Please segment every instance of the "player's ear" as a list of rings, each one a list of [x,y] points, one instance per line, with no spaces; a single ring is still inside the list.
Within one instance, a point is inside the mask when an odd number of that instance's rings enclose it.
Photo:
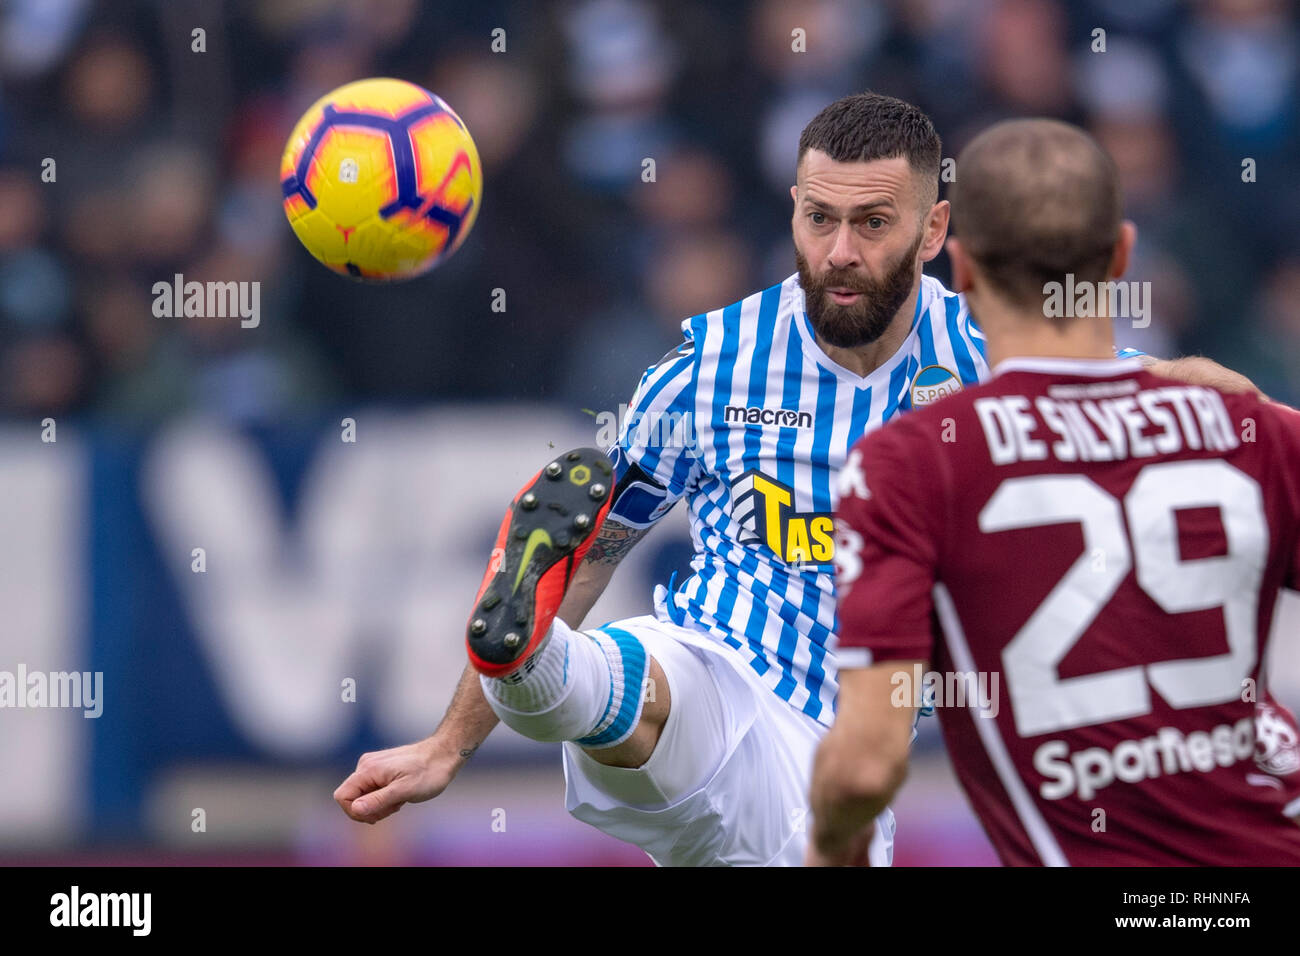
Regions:
[[[1137,232],[1135,224],[1129,220],[1123,220],[1120,225],[1119,236],[1115,245],[1107,275],[1107,279],[1116,279],[1124,275],[1127,270],[1132,252],[1136,242]]]
[[[966,293],[970,291],[972,274],[971,268],[967,254],[958,238],[952,237],[947,239],[945,247],[949,255],[952,277],[952,290],[961,293]]]
[[[797,208],[798,198],[798,189],[797,184],[791,186],[790,194],[795,205]]]
[[[921,261],[926,262],[932,261],[943,247],[948,231],[950,216],[950,203],[946,200],[934,203],[924,222],[925,235],[920,251]]]

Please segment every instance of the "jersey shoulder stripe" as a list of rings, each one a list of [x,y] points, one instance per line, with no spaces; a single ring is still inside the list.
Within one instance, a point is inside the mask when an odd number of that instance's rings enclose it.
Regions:
[[[674,500],[682,495],[695,462],[692,450],[696,447],[697,437],[694,420],[694,397],[699,359],[692,328],[693,318],[682,323],[685,342],[647,369],[633,395],[620,429],[617,461],[635,464],[667,489]]]

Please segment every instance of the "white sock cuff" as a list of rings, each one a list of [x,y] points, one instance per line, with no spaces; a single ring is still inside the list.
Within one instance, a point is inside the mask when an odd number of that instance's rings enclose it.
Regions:
[[[644,688],[649,658],[640,640],[631,634],[618,628],[610,627],[590,632],[588,636],[597,644],[607,660],[610,678],[610,688],[605,711],[591,732],[575,742],[587,749],[603,749],[618,745],[630,736],[639,722],[644,703]]]

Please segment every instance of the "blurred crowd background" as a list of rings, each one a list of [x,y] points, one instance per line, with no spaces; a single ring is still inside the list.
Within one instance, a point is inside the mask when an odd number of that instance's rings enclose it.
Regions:
[[[287,488],[307,458],[297,425],[332,421],[356,408],[535,407],[571,417],[625,403],[645,367],[678,342],[683,317],[729,303],[794,272],[788,222],[798,133],[827,101],[868,88],[914,101],[933,117],[950,158],[987,123],[1014,115],[1053,115],[1085,125],[1115,157],[1140,241],[1131,277],[1153,283],[1152,324],[1117,323],[1117,341],[1161,355],[1204,353],[1252,377],[1273,397],[1300,402],[1300,36],[1294,4],[1285,0],[765,0],[750,3],[635,0],[420,2],[413,0],[12,0],[0,6],[0,414],[14,429],[48,416],[79,427],[92,447],[89,574],[87,623],[66,624],[97,663],[144,627],[163,649],[178,611],[137,598],[130,626],[104,619],[116,573],[163,574],[147,562],[122,559],[104,530],[126,513],[104,505],[116,480],[139,481],[133,465],[115,473],[116,435],[143,441],[161,426],[196,418],[257,434]],[[458,111],[475,137],[486,173],[481,215],[464,248],[425,278],[391,287],[353,283],[324,270],[298,245],[281,214],[278,160],[290,127],[313,100],[340,84],[370,75],[394,75],[433,89]],[[71,829],[29,830],[0,807],[0,842],[69,847],[178,845],[152,817],[162,798],[149,773],[121,779],[114,761],[138,726],[109,747],[97,736],[79,783],[95,795]],[[934,854],[900,845],[900,862],[991,860],[937,756],[918,773],[911,804]],[[150,287],[178,273],[188,280],[260,280],[262,317],[256,330],[227,319],[155,318]],[[638,861],[562,819],[553,752],[535,757],[550,821],[581,860]],[[352,860],[341,814],[291,837],[311,860]],[[374,728],[298,765],[326,795],[351,746],[399,743]],[[383,844],[369,859],[411,859],[411,846],[448,846],[446,831],[435,841]],[[214,750],[238,767],[273,762],[253,744]],[[456,861],[530,859],[523,850],[491,858],[468,836]],[[146,698],[171,677],[133,660]],[[444,628],[461,617],[460,605],[428,611]],[[177,669],[205,667],[197,656],[161,659]],[[644,587],[659,576],[668,558],[646,565]],[[520,471],[536,467],[543,450],[521,453]],[[507,290],[506,311],[491,310],[495,288]],[[491,52],[494,29],[505,30],[505,52]],[[806,31],[806,53],[792,50],[794,29]],[[642,181],[645,157],[655,159],[655,182]],[[122,554],[158,546],[126,538]],[[205,30],[205,52],[192,50],[194,28]],[[927,730],[921,750],[937,755],[936,735]],[[496,518],[484,515],[481,537],[489,542]],[[41,180],[44,160],[54,159],[54,182]],[[1254,160],[1254,182],[1243,181],[1243,160]],[[9,537],[21,560],[27,539]],[[947,279],[942,256],[930,271]]]
[[[752,3],[595,0],[542,4],[480,0],[469,5],[403,0],[169,0],[11,0],[0,15],[0,409],[15,416],[77,412],[151,422],[191,409],[256,421],[346,400],[540,399],[593,408],[618,407],[648,363],[676,343],[682,317],[727,303],[794,272],[788,234],[794,149],[799,129],[831,98],[868,88],[911,99],[932,115],[951,157],[983,125],[1009,115],[1054,115],[1086,125],[1116,158],[1140,241],[1133,277],[1152,281],[1155,314],[1148,330],[1119,329],[1121,341],[1163,354],[1203,352],[1239,368],[1279,398],[1300,399],[1300,32],[1288,0],[895,0],[769,0]],[[421,281],[382,289],[338,282],[298,248],[280,213],[276,165],[289,128],[308,104],[336,85],[367,75],[397,75],[434,89],[466,119],[482,154],[487,189],[474,237],[455,258]],[[262,279],[264,323],[256,335],[210,320],[154,319],[150,285],[179,271],[188,278]],[[38,178],[44,157],[57,160],[56,184]],[[206,53],[191,52],[191,29],[205,27]],[[506,53],[489,52],[492,29],[505,29]],[[492,289],[507,290],[507,312],[491,312]],[[807,53],[792,52],[792,28],[806,30]],[[656,183],[642,182],[642,158],[656,159]],[[1257,182],[1242,182],[1242,159],[1255,160]],[[1096,27],[1104,30],[1105,53],[1094,52]]]

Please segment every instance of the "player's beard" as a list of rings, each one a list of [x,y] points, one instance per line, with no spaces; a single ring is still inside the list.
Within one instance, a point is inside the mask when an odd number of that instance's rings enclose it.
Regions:
[[[800,283],[805,295],[805,306],[810,321],[818,337],[831,346],[848,349],[860,347],[874,342],[884,334],[893,318],[912,291],[916,256],[924,235],[922,231],[911,246],[880,280],[843,270],[829,270],[820,276],[814,277],[806,259],[797,248],[795,254]],[[858,301],[850,305],[840,305],[829,298],[827,288],[845,288],[861,294]]]

